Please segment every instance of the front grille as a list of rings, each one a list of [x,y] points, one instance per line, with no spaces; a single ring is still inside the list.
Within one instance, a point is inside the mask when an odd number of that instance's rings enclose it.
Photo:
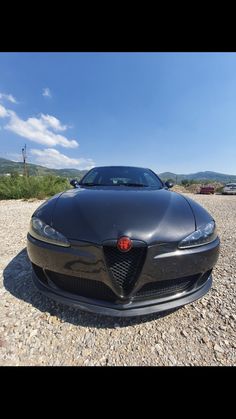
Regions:
[[[192,276],[170,280],[158,281],[145,284],[136,294],[133,299],[141,299],[150,297],[154,297],[159,298],[172,295],[186,291],[192,288],[198,279],[199,278],[199,274]]]
[[[114,285],[121,293],[128,293],[138,278],[144,263],[146,254],[146,247],[135,247],[126,253],[122,252],[115,247],[111,246],[104,246],[104,253],[107,266],[110,272],[111,278]]]
[[[72,276],[65,275],[46,270],[46,273],[48,277],[56,286],[65,291],[79,295],[87,298],[91,298],[113,302],[117,301],[117,297],[107,285],[101,282],[95,280],[80,278]]]
[[[47,284],[49,279],[59,288],[63,290],[83,297],[111,302],[118,302],[118,296],[104,283],[99,281],[71,276],[66,275],[47,270],[45,271],[41,268],[33,264],[32,265],[34,271],[41,282]],[[135,301],[156,298],[162,298],[188,291],[194,288],[200,288],[207,280],[211,272],[211,270],[203,274],[199,274],[182,278],[161,281],[157,281],[145,284],[142,288],[138,290],[132,298]]]

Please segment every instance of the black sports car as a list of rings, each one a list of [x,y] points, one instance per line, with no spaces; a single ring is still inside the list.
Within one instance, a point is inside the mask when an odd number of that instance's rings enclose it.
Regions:
[[[32,263],[34,280],[37,287],[48,296],[89,311],[116,316],[135,316],[169,309],[189,303],[201,297],[210,289],[212,282],[212,269],[217,262],[219,251],[219,240],[216,230],[215,222],[209,213],[193,200],[174,192],[168,190],[173,185],[167,182],[164,184],[156,174],[149,169],[132,167],[115,166],[92,168],[79,183],[75,180],[70,182],[75,188],[56,195],[40,206],[32,216],[27,242],[28,254]]]

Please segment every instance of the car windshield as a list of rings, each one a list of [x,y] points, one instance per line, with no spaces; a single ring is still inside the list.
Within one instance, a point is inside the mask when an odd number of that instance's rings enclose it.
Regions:
[[[236,187],[236,183],[230,183],[225,186],[227,187],[234,187],[235,188]]]
[[[132,167],[102,167],[91,169],[84,177],[79,184],[86,186],[111,186],[144,187],[152,187],[160,189],[163,188],[163,184],[156,174],[154,174],[151,170],[147,169],[138,168]]]

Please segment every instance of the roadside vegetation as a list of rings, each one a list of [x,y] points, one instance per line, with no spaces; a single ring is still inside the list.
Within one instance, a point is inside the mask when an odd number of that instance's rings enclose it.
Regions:
[[[191,193],[196,194],[200,193],[200,190],[202,186],[213,186],[215,191],[215,193],[222,193],[222,190],[224,185],[219,183],[220,182],[203,182],[199,183],[193,182],[195,183],[186,184],[188,185],[178,184],[174,185],[173,190],[172,188],[173,191],[181,193],[181,192],[186,193]]]
[[[47,198],[55,194],[71,188],[71,187],[67,178],[56,176],[51,175],[43,176],[21,176],[17,173],[13,173],[9,176],[0,176],[0,199],[26,199],[33,198],[42,199]]]
[[[174,186],[172,190],[181,193],[181,192],[186,193],[192,193],[197,194],[199,193],[202,186],[213,186],[215,191],[215,193],[222,193],[222,190],[225,184],[225,183],[220,182],[212,180],[212,181],[206,179],[204,180],[184,179],[177,183],[175,179],[173,178],[163,179],[162,177],[163,182],[168,181],[174,184]]]

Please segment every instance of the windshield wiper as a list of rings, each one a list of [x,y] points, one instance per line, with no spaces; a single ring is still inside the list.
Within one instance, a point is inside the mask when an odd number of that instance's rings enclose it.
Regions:
[[[98,183],[88,182],[86,183],[82,183],[79,185],[84,186],[105,186]]]
[[[144,184],[138,183],[125,183],[109,184],[104,184],[89,182],[85,183],[81,183],[80,186],[122,186],[139,187],[147,187],[149,186]]]
[[[141,183],[123,183],[125,184],[121,184],[121,186],[125,186],[136,187],[147,187],[149,186]]]

